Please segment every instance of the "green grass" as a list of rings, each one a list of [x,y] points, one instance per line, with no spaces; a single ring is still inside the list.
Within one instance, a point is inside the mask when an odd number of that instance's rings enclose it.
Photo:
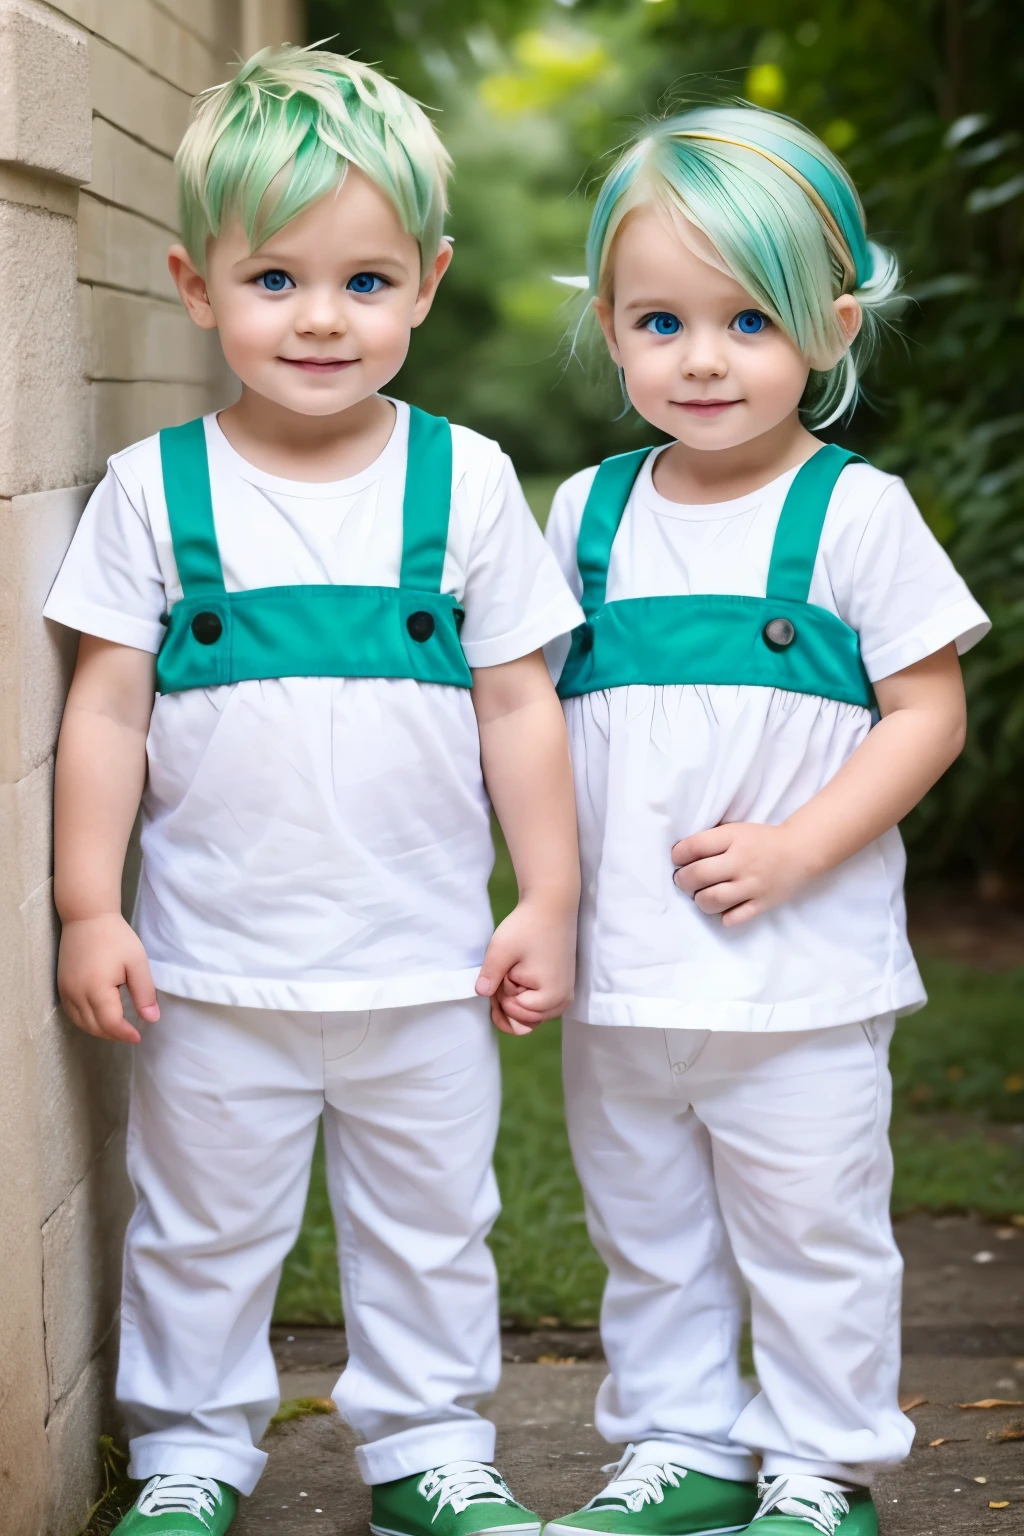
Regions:
[[[931,997],[929,1007],[898,1025],[892,1055],[894,1089],[895,1211],[969,1209],[993,1216],[1024,1212],[1024,1150],[985,1129],[1024,1119],[1024,1033],[1020,1021],[1024,970],[994,975],[948,962],[933,961],[922,966]],[[562,1109],[558,1024],[547,1024],[526,1039],[500,1038],[504,1076],[504,1109],[496,1162],[504,1209],[491,1239],[501,1278],[502,1316],[524,1325],[545,1317],[576,1325],[592,1324],[597,1315],[604,1269],[589,1243],[583,1221],[582,1199],[570,1160]],[[318,1149],[303,1232],[287,1264],[278,1298],[277,1318],[293,1322],[340,1322],[337,1267],[321,1154]],[[492,883],[492,902],[499,917],[514,901],[515,883],[507,855],[502,847]]]

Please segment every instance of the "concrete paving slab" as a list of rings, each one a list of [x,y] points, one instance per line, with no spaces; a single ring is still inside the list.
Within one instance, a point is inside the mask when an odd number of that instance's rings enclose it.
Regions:
[[[884,1536],[1024,1536],[1024,1440],[996,1438],[1003,1432],[1024,1434],[1024,1407],[962,1409],[958,1404],[992,1398],[1024,1402],[1024,1231],[965,1217],[921,1216],[901,1221],[896,1230],[906,1260],[904,1400],[924,1399],[908,1410],[919,1430],[909,1462],[879,1479],[875,1491]],[[603,1485],[602,1465],[615,1459],[618,1450],[603,1443],[591,1424],[594,1395],[604,1373],[596,1331],[554,1330],[505,1336],[503,1384],[486,1411],[498,1427],[498,1463],[519,1498],[547,1519],[580,1506]],[[232,1529],[236,1536],[365,1536],[370,1499],[355,1470],[352,1436],[335,1415],[306,1417],[272,1429],[263,1444],[269,1453],[267,1472]],[[283,1398],[328,1397],[346,1358],[344,1335],[336,1329],[274,1330]]]

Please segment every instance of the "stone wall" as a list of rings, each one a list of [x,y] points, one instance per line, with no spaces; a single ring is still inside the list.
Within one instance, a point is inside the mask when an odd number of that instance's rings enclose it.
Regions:
[[[114,1427],[111,1397],[122,1232],[131,1201],[122,1158],[129,1049],[93,1042],[72,1029],[58,1008],[53,977],[57,931],[51,893],[50,805],[55,744],[76,637],[40,619],[41,607],[89,492],[108,454],[164,425],[186,419],[229,395],[231,387],[213,337],[193,329],[179,306],[164,263],[175,225],[172,159],[194,93],[225,77],[235,54],[302,34],[298,0],[0,0],[0,848],[0,1536],[76,1536],[101,1482],[97,1438]]]

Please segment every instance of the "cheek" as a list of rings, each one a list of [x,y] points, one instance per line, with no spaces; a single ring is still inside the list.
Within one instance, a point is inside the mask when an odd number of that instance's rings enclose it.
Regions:
[[[232,296],[217,306],[216,312],[222,348],[229,365],[233,356],[255,358],[265,354],[276,355],[281,337],[289,331],[287,303],[275,304],[246,291]]]
[[[796,406],[803,394],[809,374],[809,366],[796,349],[785,338],[773,338],[771,342],[760,348],[747,350],[737,362],[737,372],[742,378],[748,392],[748,398],[756,397],[759,402],[772,409],[784,405],[788,410]]]

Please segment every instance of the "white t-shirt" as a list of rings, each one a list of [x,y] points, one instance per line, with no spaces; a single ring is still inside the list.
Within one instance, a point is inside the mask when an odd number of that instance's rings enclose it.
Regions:
[[[805,695],[755,686],[677,685],[616,687],[565,701],[574,764],[584,876],[575,1016],[591,1023],[743,1031],[804,1030],[920,1007],[926,997],[906,936],[903,885],[905,856],[895,828],[778,908],[729,930],[674,885],[671,847],[680,838],[727,822],[780,823],[824,786],[859,745],[872,725],[868,709]],[[837,614],[858,632],[866,671],[874,682],[955,641],[962,652],[987,633],[988,621],[923,521],[902,481],[861,463],[844,469],[830,502],[808,600]],[[606,599],[693,593],[763,596],[778,518],[795,469],[749,496],[710,505],[681,505],[659,495],[651,479],[656,452],[644,462],[612,548]],[[565,483],[555,497],[546,535],[571,585],[580,594],[576,549],[582,511],[596,471],[588,468]],[[569,646],[559,640],[547,650],[556,677]]]
[[[157,987],[172,994],[227,1004],[298,1010],[362,1010],[471,996],[492,925],[486,887],[493,857],[475,714],[469,689],[397,679],[299,677],[257,681],[157,696],[152,718],[142,828],[143,865],[134,922],[146,948]],[[249,465],[227,442],[214,415],[205,419],[215,521],[227,590],[284,584],[399,585],[409,410],[397,401],[396,426],[382,454],[366,471],[340,482],[310,483],[281,479]],[[581,616],[526,504],[510,462],[495,443],[456,425],[453,435],[453,493],[443,585],[466,609],[461,641],[470,667],[486,667],[522,657],[580,623]],[[45,607],[46,616],[93,635],[156,653],[166,632],[160,618],[180,597],[164,498],[157,436],[115,454],[86,511]]]

